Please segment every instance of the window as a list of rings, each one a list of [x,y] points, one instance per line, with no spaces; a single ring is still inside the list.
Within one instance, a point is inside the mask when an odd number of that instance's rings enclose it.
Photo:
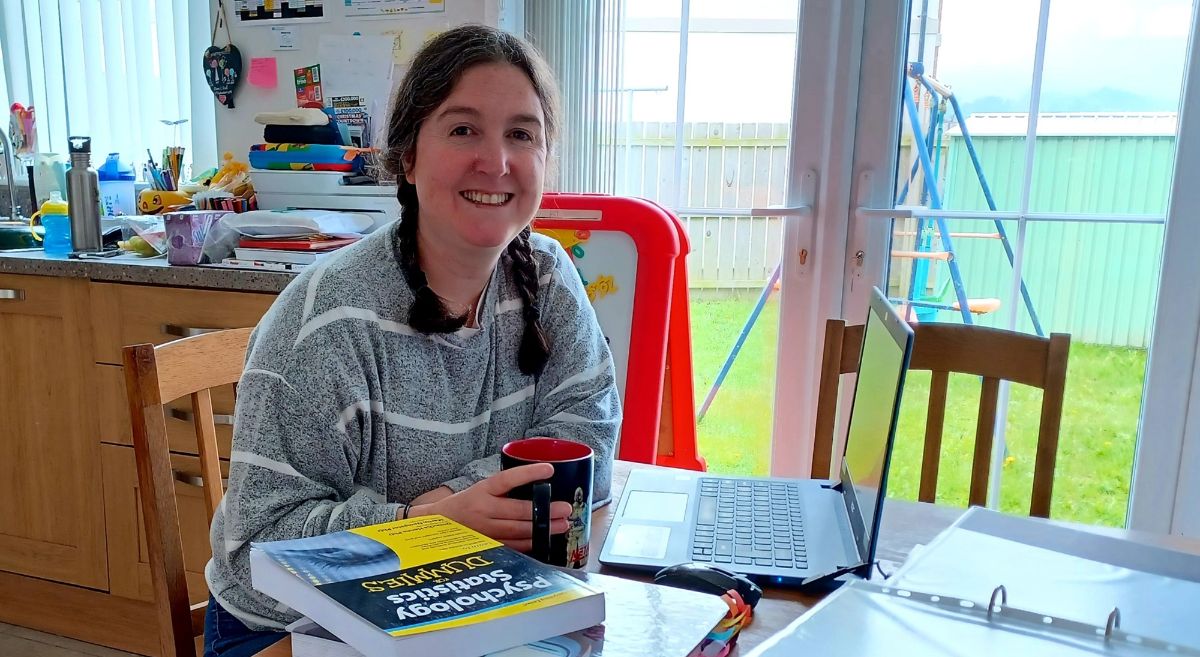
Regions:
[[[797,37],[798,0],[759,1],[742,6],[714,0],[657,1],[653,0],[589,1],[565,4],[551,0],[526,1],[525,30],[544,51],[565,87],[567,121],[581,122],[567,132],[561,160],[564,190],[606,192],[651,199],[674,211],[686,225],[691,246],[688,263],[699,450],[714,472],[766,475],[770,468],[780,303],[779,280],[785,218],[762,208],[783,206],[789,182],[789,144]],[[579,147],[579,134],[593,138],[586,148]],[[592,171],[597,175],[581,180],[577,174]]]
[[[4,44],[4,91],[8,101],[36,107],[39,152],[67,154],[67,136],[83,135],[92,137],[93,166],[101,164],[106,153],[117,152],[140,168],[148,150],[156,154],[171,144],[187,148],[185,161],[216,162],[212,98],[199,75],[198,53],[209,43],[208,3],[180,0],[7,0],[0,18]],[[169,123],[181,120],[188,122],[175,126]]]
[[[1168,341],[1152,334],[1185,298],[1158,296],[1163,273],[1164,224],[1186,218],[1171,200],[1187,190],[1172,189],[1174,167],[1196,166],[1176,151],[1188,37],[1195,34],[1192,3],[1186,0],[1112,0],[1099,11],[1094,3],[1066,0],[979,3],[966,0],[912,1],[910,37],[896,110],[903,108],[898,132],[893,132],[892,153],[900,153],[890,245],[889,293],[922,321],[969,322],[1034,333],[1067,332],[1073,336],[1055,480],[1053,516],[1106,525],[1139,524],[1137,507],[1128,505],[1132,485],[1136,489],[1135,454],[1144,487],[1166,512],[1140,525],[1169,530],[1175,483],[1195,473],[1180,456],[1195,445],[1181,438],[1183,418],[1164,420],[1164,390],[1188,392],[1170,360],[1179,353],[1190,368],[1194,360],[1195,326]],[[1039,395],[1012,385],[1002,396],[1002,414],[993,458],[992,501],[1004,511],[1027,508]],[[963,413],[955,413],[955,381],[951,381],[947,434],[973,434],[975,380],[959,380]],[[920,452],[919,416],[907,427],[902,423],[893,469],[913,471]],[[962,503],[951,491],[965,488],[965,469],[940,473],[947,503]],[[921,377],[911,377],[904,401],[909,415],[922,413]],[[1145,387],[1146,363],[1157,359],[1170,380]],[[889,494],[915,493],[915,477],[899,475]],[[1155,493],[1147,474],[1168,472]],[[964,462],[948,444],[943,463]],[[1170,412],[1188,416],[1188,405],[1172,402]],[[1148,453],[1156,458],[1151,470],[1140,463]],[[1182,499],[1173,507],[1179,519]],[[1170,262],[1173,244],[1164,247]]]

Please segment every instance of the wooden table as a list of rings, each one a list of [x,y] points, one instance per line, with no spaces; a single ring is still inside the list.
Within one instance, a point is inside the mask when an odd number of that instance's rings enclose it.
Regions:
[[[965,509],[914,502],[887,500],[876,557],[884,568],[901,564],[916,545],[927,543],[964,513]],[[765,587],[764,596],[754,611],[754,621],[743,632],[731,657],[748,652],[752,648],[785,627],[821,599],[822,595],[802,593],[794,589]],[[611,523],[614,503],[593,512],[589,563],[584,570],[643,581],[653,579],[647,574],[601,566],[597,559]],[[1125,530],[1074,525],[1095,532],[1168,548],[1200,553],[1200,540]],[[612,500],[619,500],[630,472],[633,468],[654,467],[618,461],[613,468]],[[257,657],[291,657],[290,639],[285,639],[259,653]]]

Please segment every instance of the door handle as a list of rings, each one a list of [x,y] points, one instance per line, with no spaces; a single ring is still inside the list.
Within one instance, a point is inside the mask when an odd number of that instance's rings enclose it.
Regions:
[[[162,332],[168,335],[179,337],[192,337],[208,333],[217,332],[226,329],[214,328],[203,328],[187,327],[171,324],[166,324],[161,327]]]
[[[172,408],[168,411],[172,418],[183,421],[190,422],[194,420],[194,413],[180,409]],[[232,426],[234,421],[234,416],[226,414],[213,414],[214,425],[225,425]]]
[[[25,299],[25,292],[21,289],[0,289],[0,300],[13,300],[20,301]]]
[[[201,488],[203,488],[204,483],[203,478],[199,475],[195,475],[178,470],[172,469],[172,473],[173,477],[177,482]],[[223,490],[228,488],[228,478],[223,478],[221,482]]]
[[[881,208],[859,207],[855,209],[855,217],[859,219],[899,219],[910,218],[914,216],[914,211],[929,210],[919,206],[898,206],[893,208]]]

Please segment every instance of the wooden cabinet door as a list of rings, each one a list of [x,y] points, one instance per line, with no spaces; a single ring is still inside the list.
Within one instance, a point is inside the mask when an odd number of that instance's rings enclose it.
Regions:
[[[154,597],[145,531],[139,493],[134,448],[106,444],[101,446],[104,481],[104,504],[107,522],[109,571],[111,575],[111,594],[124,597],[152,601]],[[199,477],[199,459],[187,456],[172,455],[172,467],[182,481],[176,482],[176,496],[189,597],[193,604],[208,599],[203,570],[211,554],[209,539],[207,514],[200,487],[186,482]],[[222,460],[222,471],[227,475],[228,463]]]
[[[0,570],[100,589],[108,588],[98,439],[96,435],[95,397],[91,393],[92,364],[88,283],[80,279],[0,274]]]

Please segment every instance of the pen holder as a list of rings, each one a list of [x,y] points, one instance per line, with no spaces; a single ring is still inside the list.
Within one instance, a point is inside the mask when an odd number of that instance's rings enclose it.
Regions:
[[[212,225],[229,212],[225,211],[181,211],[164,214],[164,222],[167,241],[167,260],[170,265],[196,265],[201,264],[205,239]]]

